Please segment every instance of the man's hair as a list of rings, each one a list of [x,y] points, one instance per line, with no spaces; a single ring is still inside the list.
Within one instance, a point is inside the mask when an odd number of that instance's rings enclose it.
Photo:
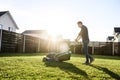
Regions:
[[[84,24],[80,21],[78,21],[77,24]]]

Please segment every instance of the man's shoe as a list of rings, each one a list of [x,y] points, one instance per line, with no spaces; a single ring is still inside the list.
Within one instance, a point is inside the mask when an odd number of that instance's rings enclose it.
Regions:
[[[91,60],[90,58],[90,64],[94,62],[94,61],[93,57]]]
[[[85,62],[81,64],[87,65],[91,64],[89,62]]]

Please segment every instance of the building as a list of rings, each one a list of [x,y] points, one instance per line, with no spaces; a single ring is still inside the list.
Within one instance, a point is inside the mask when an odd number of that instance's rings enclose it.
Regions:
[[[0,29],[9,31],[16,32],[17,29],[19,29],[16,23],[11,15],[9,11],[1,11],[0,14]]]
[[[45,30],[25,30],[22,34],[35,37],[42,39],[48,39],[49,36],[47,31]]]
[[[114,51],[114,54],[119,55],[120,55],[119,52],[120,54],[120,27],[114,27],[114,34],[113,32],[114,36],[114,43],[113,47]]]
[[[120,42],[120,27],[114,27],[114,34],[113,32],[114,36],[114,42]]]
[[[113,42],[114,40],[114,36],[108,36],[107,38],[107,42]]]

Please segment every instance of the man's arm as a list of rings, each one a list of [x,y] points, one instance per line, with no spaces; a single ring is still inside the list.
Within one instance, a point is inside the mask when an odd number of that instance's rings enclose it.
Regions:
[[[81,36],[81,32],[80,32],[75,40],[77,42],[80,40]]]

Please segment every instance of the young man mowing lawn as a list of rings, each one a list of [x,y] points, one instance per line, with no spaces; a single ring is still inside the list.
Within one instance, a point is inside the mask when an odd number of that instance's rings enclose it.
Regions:
[[[75,40],[77,43],[80,39],[81,38],[82,38],[83,46],[82,50],[86,56],[86,60],[83,64],[89,65],[90,64],[94,61],[93,57],[88,53],[88,49],[89,39],[88,30],[86,26],[85,27],[81,21],[78,21],[77,23],[79,28],[81,28],[81,31],[80,32]]]

